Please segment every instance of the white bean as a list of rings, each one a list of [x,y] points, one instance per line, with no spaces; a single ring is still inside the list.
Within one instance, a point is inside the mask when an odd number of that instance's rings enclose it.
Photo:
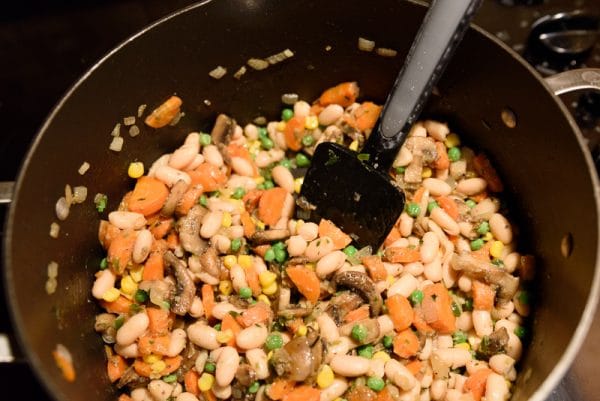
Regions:
[[[459,289],[465,292],[470,292],[472,287],[472,280],[468,277],[466,275],[462,275],[458,280],[458,285]]]
[[[438,358],[443,364],[450,367],[454,369],[465,366],[472,358],[470,351],[460,348],[449,348],[445,349],[437,349],[432,352],[434,358]]]
[[[423,122],[423,125],[429,135],[433,138],[439,141],[445,141],[446,137],[450,132],[447,124],[431,120],[426,120],[428,121]]]
[[[240,360],[239,354],[235,348],[230,346],[225,346],[222,350],[216,362],[216,369],[215,373],[216,383],[220,386],[225,386],[229,385],[232,381],[239,366]]]
[[[428,337],[425,339],[425,343],[421,350],[418,353],[418,358],[421,360],[427,360],[430,358],[433,348],[433,343],[432,338]]]
[[[221,399],[228,399],[230,398],[232,393],[232,389],[231,385],[224,386],[220,386],[216,384],[214,384],[211,390],[214,394],[216,398]]]
[[[176,356],[182,352],[186,345],[186,340],[187,336],[185,330],[178,328],[172,331],[169,335],[169,344],[166,356],[172,357]]]
[[[385,373],[387,378],[393,383],[399,387],[403,390],[410,390],[416,385],[417,381],[414,376],[403,364],[398,361],[394,359],[391,359],[386,362],[385,369]]]
[[[111,224],[122,230],[130,229],[137,230],[144,227],[146,223],[146,220],[143,214],[135,212],[121,211],[114,211],[108,214],[108,218]]]
[[[217,233],[222,223],[223,213],[219,211],[212,211],[203,216],[202,223],[200,231],[200,235],[204,238],[210,238]]]
[[[199,318],[203,316],[204,314],[204,309],[202,301],[199,296],[195,296],[192,302],[192,304],[188,313],[193,317],[195,318]]]
[[[237,206],[231,202],[226,201],[216,197],[210,197],[207,202],[207,207],[210,211],[215,212],[226,212],[233,213],[238,212]]]
[[[436,400],[442,400],[446,394],[447,388],[447,380],[441,379],[435,379],[431,384],[430,389],[430,393],[431,399]]]
[[[346,379],[342,377],[335,377],[331,385],[321,390],[320,395],[320,401],[332,401],[341,396],[345,393],[348,388],[348,383]]]
[[[125,346],[131,344],[137,340],[144,333],[148,327],[149,323],[149,319],[146,313],[142,312],[134,315],[130,318],[121,326],[117,332],[116,337],[116,343]]]
[[[250,349],[257,348],[261,347],[264,343],[268,335],[268,331],[266,327],[262,325],[253,325],[242,330],[237,334],[236,339],[236,343],[239,348],[246,349]]]
[[[248,362],[253,369],[256,375],[256,379],[262,380],[268,378],[270,374],[269,369],[267,356],[264,350],[260,348],[252,349],[246,351],[246,358]]]
[[[161,380],[152,380],[148,385],[148,389],[153,398],[157,401],[165,401],[171,396],[174,389],[172,385],[165,382]]]
[[[487,186],[486,180],[482,178],[468,178],[459,181],[455,189],[458,192],[468,196],[479,194],[485,190]]]
[[[273,168],[271,173],[272,177],[276,184],[290,193],[294,193],[294,179],[290,170],[283,166],[279,165]]]
[[[259,257],[253,257],[252,260],[252,265],[257,274],[259,275],[264,272],[268,270],[266,265],[263,259]]]
[[[330,104],[324,108],[318,116],[319,124],[325,126],[333,124],[343,115],[344,111],[343,107],[339,105],[335,104]]]
[[[224,302],[220,302],[216,303],[213,309],[212,314],[216,319],[221,320],[228,314],[231,312],[240,313],[243,311],[229,302],[223,301]]]
[[[515,360],[509,356],[504,354],[496,354],[491,357],[489,361],[490,367],[497,373],[501,375],[506,376],[511,370],[515,364]]]
[[[298,256],[302,255],[305,251],[307,246],[307,242],[302,236],[298,235],[293,235],[288,239],[287,244],[287,248],[288,254],[292,257]]]
[[[196,358],[195,363],[194,365],[197,372],[203,372],[204,370],[205,364],[208,359],[208,352],[205,350],[200,350]]]
[[[217,147],[218,146],[212,145],[208,145],[203,148],[202,153],[204,157],[206,162],[216,167],[221,167],[225,164],[222,156],[220,152]]]
[[[226,232],[229,239],[231,239],[242,238],[244,235],[244,231],[243,226],[239,225],[232,225],[231,227],[227,228]]]
[[[193,161],[195,157],[199,152],[200,148],[199,133],[194,132],[189,134],[186,138],[184,144],[180,147],[170,156],[169,160],[168,165],[176,169],[180,170],[186,167]]]
[[[264,168],[268,166],[273,162],[271,157],[267,151],[259,151],[257,155],[256,156],[255,161],[256,165],[260,168]]]
[[[150,393],[147,389],[148,388],[140,387],[131,391],[131,397],[133,401],[155,401],[151,394]]]
[[[440,179],[434,178],[427,178],[423,180],[422,185],[429,191],[431,196],[444,196],[449,195],[452,191],[451,186],[446,182]]]
[[[520,254],[517,252],[511,252],[503,259],[505,270],[509,273],[513,273],[516,269],[519,264],[520,258]]]
[[[229,178],[227,182],[226,187],[234,190],[240,187],[248,191],[255,189],[257,185],[256,181],[250,177],[241,176],[236,174],[232,174]]]
[[[331,359],[330,365],[333,371],[337,374],[346,377],[356,377],[364,375],[368,372],[370,367],[370,360],[359,356],[343,355],[336,355]]]
[[[316,265],[316,272],[319,278],[324,278],[333,273],[341,267],[345,263],[346,256],[343,251],[334,251],[321,258]]]
[[[215,234],[210,240],[211,246],[213,246],[220,254],[224,254],[228,252],[230,248],[231,244],[231,240],[228,237],[221,234]]]
[[[327,349],[327,353],[326,362],[330,364],[331,360],[337,356],[343,356],[353,348],[355,344],[349,337],[345,336],[340,336],[338,339],[328,345]]]
[[[508,397],[509,393],[508,388],[506,381],[504,377],[496,373],[491,373],[488,377],[486,382],[485,395],[485,401],[505,401]]]
[[[202,154],[196,154],[193,160],[188,165],[184,167],[184,170],[193,170],[200,166],[200,165],[204,163],[205,160]]]
[[[413,227],[414,223],[414,219],[407,214],[406,212],[402,212],[400,216],[399,230],[401,235],[404,237],[408,237],[412,232]]]
[[[439,248],[439,240],[437,235],[433,232],[429,231],[423,235],[422,242],[420,249],[419,249],[421,257],[422,262],[425,264],[432,262],[435,258],[438,252]]]
[[[507,355],[511,357],[516,360],[519,360],[522,353],[522,345],[521,341],[518,336],[516,336],[512,331],[508,333],[509,335],[509,339],[506,348]]]
[[[115,286],[116,276],[110,269],[106,269],[101,271],[94,282],[92,289],[92,294],[96,299],[101,299],[106,292],[107,291]]]
[[[473,325],[478,336],[482,337],[485,336],[489,336],[493,331],[493,322],[489,311],[481,310],[474,310],[472,313]]]
[[[413,157],[412,153],[406,146],[402,146],[393,164],[394,167],[404,167],[411,163],[413,159]]]
[[[149,230],[145,229],[139,232],[135,242],[132,254],[132,258],[135,263],[141,263],[145,261],[149,254],[154,238],[152,234]]]
[[[479,370],[488,368],[488,364],[484,361],[482,361],[473,359],[469,361],[468,361],[466,365],[467,374],[472,375]]]
[[[472,240],[473,239],[477,238],[477,233],[474,231],[473,226],[470,222],[462,221],[458,223],[460,232],[460,234]]]
[[[392,333],[394,326],[393,322],[389,316],[390,315],[384,314],[377,317],[377,321],[379,325],[380,337],[382,337],[385,335]]]
[[[231,157],[231,167],[237,174],[250,177],[254,176],[254,170],[252,166],[249,161],[243,158],[239,157]]]
[[[452,348],[453,344],[453,341],[452,336],[448,335],[441,335],[440,333],[436,339],[434,346],[439,349],[445,349]]]
[[[124,357],[125,358],[136,358],[139,356],[139,352],[137,343],[133,343],[125,346],[119,344],[115,344],[114,348],[116,353]]]
[[[311,241],[317,238],[318,234],[318,225],[314,223],[310,222],[309,222],[302,224],[298,229],[298,234],[307,241]]]
[[[471,211],[471,215],[474,221],[478,221],[487,220],[496,212],[497,212],[499,208],[499,204],[493,201],[489,198],[486,198],[478,203]]]
[[[156,178],[164,183],[170,187],[179,181],[182,180],[189,185],[191,184],[191,177],[186,173],[169,166],[158,166],[155,172]]]
[[[503,302],[496,305],[492,310],[492,318],[495,320],[505,319],[511,315],[515,309],[515,305],[516,304],[511,301],[507,301],[509,302]]]
[[[382,359],[371,359],[370,362],[370,367],[368,372],[367,375],[376,377],[383,378],[383,377],[385,373],[384,371],[385,367],[385,361]]]
[[[307,102],[303,101],[299,101],[294,104],[293,108],[294,112],[294,116],[300,117],[305,117],[309,115],[311,107]]]
[[[401,277],[392,284],[388,290],[387,294],[388,298],[394,295],[399,294],[405,297],[411,296],[409,295],[418,288],[419,282],[411,273],[404,272]]]
[[[414,262],[404,265],[404,272],[412,275],[415,277],[417,277],[423,273],[424,269],[423,264],[420,262]]]
[[[429,263],[424,264],[424,272],[425,278],[433,282],[438,282],[442,280],[442,267],[440,258],[436,257],[434,260]]]
[[[328,237],[321,237],[321,238],[314,240],[309,243],[305,252],[305,256],[308,258],[309,262],[315,262],[326,255],[333,251],[334,247],[333,241]]]
[[[504,244],[508,244],[512,242],[513,235],[511,226],[507,219],[502,215],[498,213],[494,213],[489,220],[490,230],[493,236]]]
[[[233,288],[238,292],[239,292],[241,288],[248,287],[247,281],[245,276],[245,272],[242,267],[236,264],[237,265],[232,266],[230,270],[230,275],[232,283]]]
[[[175,400],[176,401],[198,401],[198,399],[193,393],[187,392],[183,392],[177,396]]]
[[[214,328],[209,326],[205,323],[201,322],[197,322],[187,327],[187,333],[188,337],[192,343],[208,350],[214,350],[220,347],[220,344],[217,340],[217,332]]]
[[[330,317],[328,313],[323,313],[318,316],[316,320],[319,326],[320,333],[323,338],[329,343],[333,342],[339,339],[339,331],[337,326],[334,320]]]
[[[433,372],[430,366],[426,365],[422,374],[421,384],[421,388],[428,389],[431,385],[433,381]],[[423,393],[429,396],[428,390],[424,390]],[[429,401],[429,397],[425,398]],[[422,398],[421,401],[423,400]]]
[[[244,133],[248,139],[253,140],[259,139],[258,138],[258,129],[256,125],[252,124],[247,124],[244,128]]]
[[[472,314],[472,312],[468,311],[463,311],[460,316],[459,315],[456,319],[456,325],[457,329],[466,332],[470,331],[473,327]]]
[[[148,171],[148,176],[151,177],[155,177],[156,175],[156,171],[160,166],[164,166],[168,164],[168,161],[170,157],[170,154],[164,154],[156,160],[153,163]]]
[[[436,223],[447,233],[451,235],[459,235],[460,231],[459,227],[456,221],[453,220],[441,207],[437,207],[432,210],[430,214],[431,219]]]

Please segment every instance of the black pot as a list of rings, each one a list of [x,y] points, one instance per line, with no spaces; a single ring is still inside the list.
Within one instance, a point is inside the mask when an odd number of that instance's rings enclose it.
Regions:
[[[110,211],[132,183],[125,173],[129,162],[137,159],[149,165],[156,157],[176,147],[190,130],[209,129],[218,112],[225,112],[244,122],[259,115],[274,117],[280,109],[280,94],[295,91],[304,99],[314,99],[322,89],[347,80],[358,80],[362,97],[383,102],[426,10],[421,5],[401,0],[380,0],[376,2],[297,0],[206,1],[169,16],[121,44],[80,79],[55,108],[43,126],[23,165],[7,221],[5,240],[6,285],[14,322],[22,345],[39,377],[57,400],[115,400],[115,391],[107,379],[101,338],[93,331],[94,316],[99,310],[89,293],[102,253],[97,237],[99,216],[90,199],[97,192],[108,194]],[[476,26],[469,31],[438,86],[439,96],[432,97],[426,115],[446,120],[468,142],[490,154],[503,179],[525,239],[538,260],[532,338],[520,368],[521,373],[514,391],[513,400],[543,400],[560,380],[576,354],[590,324],[598,295],[598,179],[576,124],[547,84],[510,49]],[[125,116],[134,115],[142,102],[153,108],[174,92],[184,99],[185,116],[177,126],[154,131],[140,124],[141,134],[133,139],[126,134],[122,153],[109,151],[112,127]],[[87,186],[90,196],[85,204],[73,207],[58,239],[48,237],[50,223],[56,220],[54,206],[67,184]],[[294,58],[263,71],[250,71],[239,80],[231,76],[249,57],[264,57],[288,48],[294,51]],[[77,376],[75,383],[65,382],[51,355],[57,343],[64,344],[73,355]],[[380,46],[397,49],[400,55],[390,59],[358,51],[357,36],[371,38]],[[45,293],[46,267],[51,260],[59,263],[58,292],[50,296]],[[218,65],[226,66],[230,74],[217,81],[207,74]],[[597,71],[578,76],[587,86],[598,86]],[[504,109],[516,115],[516,126],[508,127],[500,116]],[[83,177],[76,170],[86,160],[92,167]],[[566,237],[572,240],[571,252],[560,252]]]

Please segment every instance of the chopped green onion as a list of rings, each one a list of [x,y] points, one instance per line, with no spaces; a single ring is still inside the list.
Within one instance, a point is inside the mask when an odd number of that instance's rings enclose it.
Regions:
[[[395,168],[395,172],[398,174],[404,174],[404,173],[406,169],[405,167],[401,166]]]
[[[529,305],[530,301],[530,294],[526,291],[521,291],[517,297],[518,301],[522,304],[525,305]]]
[[[451,307],[453,314],[455,317],[459,317],[460,316],[462,312],[460,307],[456,302],[452,302]]]
[[[465,202],[465,203],[468,207],[472,209],[473,208],[478,204],[473,200],[471,199],[467,199]]]
[[[514,330],[514,334],[521,339],[523,339],[526,335],[526,331],[525,327],[521,326],[517,326]]]
[[[357,155],[357,158],[361,161],[368,161],[370,158],[370,154],[366,153],[361,153]]]
[[[101,213],[104,211],[107,205],[107,200],[108,202],[107,196],[103,194],[98,194],[95,198],[94,200],[97,211]]]
[[[453,343],[454,345],[462,343],[466,343],[468,339],[467,334],[462,331],[457,331],[452,334]]]
[[[206,195],[201,195],[200,199],[199,200],[199,204],[203,206],[203,207],[207,207],[207,203],[208,197],[207,199]]]
[[[349,257],[350,257],[356,254],[357,253],[357,249],[353,245],[349,245],[342,251]]]
[[[119,330],[122,326],[124,324],[125,320],[124,316],[120,316],[116,318],[114,322],[114,326],[116,330]]]
[[[466,299],[462,306],[463,311],[472,311],[473,309],[473,299],[471,298],[466,298]]]
[[[307,135],[302,138],[302,144],[305,146],[309,147],[313,145],[314,143],[314,139],[312,135]]]
[[[222,327],[221,323],[218,323],[214,325],[214,329],[218,331],[221,331],[221,327]]]

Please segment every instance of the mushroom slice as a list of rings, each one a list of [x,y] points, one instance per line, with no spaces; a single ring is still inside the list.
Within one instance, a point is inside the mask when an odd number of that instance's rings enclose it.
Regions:
[[[284,240],[290,237],[290,231],[287,229],[268,229],[270,230],[258,231],[253,234],[250,240],[255,244],[260,245],[268,243],[275,241],[279,241]]]
[[[478,356],[487,360],[492,356],[500,353],[504,353],[509,340],[508,330],[504,327],[501,327],[488,336],[484,336],[477,351]]]
[[[333,281],[337,286],[348,288],[354,291],[362,297],[365,301],[369,303],[371,316],[375,317],[379,315],[383,302],[381,297],[375,286],[374,282],[364,273],[356,271],[342,271],[344,272],[339,272],[334,276]]]
[[[179,259],[170,251],[166,252],[164,257],[166,264],[172,268],[177,282],[176,291],[171,308],[174,313],[182,316],[186,314],[189,310],[193,301],[196,289],[192,279],[188,273],[185,262]]]
[[[349,291],[344,291],[336,295],[331,298],[326,310],[327,313],[331,315],[335,322],[339,325],[343,322],[345,317],[347,313],[360,307],[364,302],[361,296],[353,292]]]
[[[323,353],[323,344],[315,331],[311,331],[306,336],[296,337],[274,353],[271,362],[276,372],[280,376],[284,376],[290,380],[303,382],[316,376],[318,368],[321,364]]]
[[[463,271],[469,277],[485,281],[486,283],[494,285],[498,287],[498,298],[503,301],[508,301],[514,296],[518,289],[519,285],[519,279],[504,271],[494,264],[480,260],[466,253],[461,254],[454,254],[450,261],[450,265],[454,270]]]
[[[185,181],[179,180],[173,185],[165,203],[161,209],[160,214],[165,217],[169,217],[173,215],[178,204],[187,190],[189,186]]]
[[[211,247],[209,247],[200,255],[199,260],[202,267],[202,270],[214,277],[219,278],[221,274],[221,263],[218,257],[217,253],[215,249]]]
[[[200,237],[201,222],[208,210],[199,205],[195,205],[190,210],[187,215],[181,218],[179,222],[179,230],[180,242],[184,250],[195,255],[201,255],[208,247],[208,243]]]
[[[226,146],[230,141],[233,135],[235,128],[236,124],[234,120],[225,114],[219,114],[212,129],[211,134],[212,141],[219,147]]]

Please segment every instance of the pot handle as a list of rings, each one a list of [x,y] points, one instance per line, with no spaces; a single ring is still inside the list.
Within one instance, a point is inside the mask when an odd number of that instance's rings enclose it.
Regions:
[[[593,89],[600,92],[600,69],[596,68],[585,68],[583,69],[576,69],[567,71],[545,78],[546,83],[554,93],[556,95],[560,95],[578,90]]]
[[[14,191],[14,187],[15,183],[11,181],[5,182],[0,181],[0,204],[7,204],[12,202],[12,199]]]

